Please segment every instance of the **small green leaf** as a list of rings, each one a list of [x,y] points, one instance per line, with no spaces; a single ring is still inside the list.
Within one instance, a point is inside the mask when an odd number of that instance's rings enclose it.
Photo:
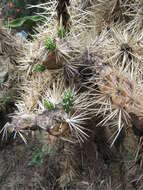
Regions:
[[[51,52],[55,51],[56,49],[56,45],[55,41],[50,38],[48,38],[45,42],[45,47]]]
[[[73,92],[69,90],[66,90],[63,97],[62,101],[62,105],[65,112],[68,113],[71,111],[74,103],[75,98],[74,100],[74,97]]]
[[[57,34],[60,39],[64,38],[66,36],[66,32],[65,27],[59,27],[57,30]]]
[[[33,71],[36,72],[42,72],[46,70],[46,67],[45,66],[40,64],[36,64],[35,66],[34,64],[34,68]]]
[[[32,159],[29,163],[28,165],[31,166],[38,165],[42,165],[44,160],[43,159],[43,153],[39,151],[37,151],[35,155],[34,155]]]
[[[55,108],[53,103],[48,100],[45,100],[44,103],[44,107],[49,110],[53,110]]]
[[[43,18],[42,17],[38,15],[33,15],[35,16],[27,16],[20,18],[15,19],[10,22],[9,25],[10,28],[14,28],[23,27],[21,26],[27,25],[31,26],[35,23],[41,21]]]

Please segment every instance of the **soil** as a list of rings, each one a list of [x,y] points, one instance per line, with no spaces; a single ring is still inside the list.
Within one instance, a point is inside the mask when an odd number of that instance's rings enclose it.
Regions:
[[[43,143],[40,139],[42,135],[38,132],[35,137],[29,136],[27,145],[22,142],[21,139],[12,140],[8,143],[3,143],[3,146],[1,146],[0,155],[0,190],[102,190],[142,190],[142,180],[137,180],[141,177],[139,167],[134,165],[134,160],[128,158],[130,157],[128,149],[130,149],[130,154],[133,146],[129,138],[127,142],[125,141],[127,147],[121,155],[114,149],[108,149],[107,143],[105,147],[105,141],[98,139],[91,139],[82,146],[77,146],[70,147],[70,150],[73,150],[72,155],[77,167],[76,169],[77,173],[76,177],[71,181],[69,181],[65,178],[68,181],[64,184],[63,188],[59,181],[62,174],[60,163],[64,163],[68,157],[64,151],[69,145],[62,142],[61,145],[51,149],[49,144],[42,158],[42,163],[40,159],[35,162],[33,160],[36,154],[41,152],[43,148]],[[98,150],[102,148],[102,153]],[[100,129],[98,132],[102,135]],[[94,137],[98,137],[95,134]],[[63,146],[65,147],[63,150]]]
[[[42,190],[46,189],[46,182],[44,186],[43,187],[43,182],[47,180],[45,178],[42,174],[44,170],[44,165],[39,166],[33,165],[35,166],[29,166],[29,164],[32,159],[34,152],[38,150],[41,148],[40,144],[35,143],[38,141],[34,140],[30,141],[26,146],[22,141],[21,143],[19,139],[13,143],[10,144],[3,149],[1,150],[0,155],[0,190]],[[40,177],[43,176],[42,178]]]

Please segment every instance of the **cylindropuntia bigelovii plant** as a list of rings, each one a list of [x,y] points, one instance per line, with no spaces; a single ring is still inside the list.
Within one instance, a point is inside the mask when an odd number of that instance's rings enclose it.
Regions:
[[[85,132],[89,130],[86,126],[86,120],[90,120],[90,111],[88,110],[91,104],[90,99],[88,99],[88,94],[82,94],[78,95],[78,93],[73,92],[65,87],[64,83],[59,82],[57,83],[53,83],[53,87],[48,87],[45,91],[45,96],[43,92],[43,98],[41,93],[38,94],[37,88],[32,90],[31,103],[28,110],[24,101],[19,102],[17,105],[19,112],[15,114],[12,124],[5,126],[4,132],[10,126],[12,131],[18,132],[21,134],[20,132],[28,129],[26,124],[22,128],[18,127],[23,123],[27,116],[28,125],[30,123],[29,119],[35,115],[35,128],[41,128],[49,132],[49,134],[54,136],[67,138],[65,134],[68,130],[72,136],[69,138],[72,142],[72,137],[75,141],[75,136],[79,142],[83,142],[88,136]],[[16,115],[18,119],[16,125]],[[33,118],[31,125],[33,126]],[[34,129],[31,127],[32,128],[28,130]],[[33,101],[33,106],[32,104]],[[29,96],[30,99],[30,95]]]
[[[3,123],[3,114],[5,114],[5,116],[14,109],[14,103],[17,97],[16,96],[17,92],[18,94],[19,82],[19,68],[18,70],[19,61],[20,57],[24,54],[22,53],[23,49],[23,46],[17,38],[11,35],[9,31],[3,28],[3,27],[0,22],[0,118],[1,122],[0,123]]]
[[[103,40],[102,41],[99,46],[99,48],[102,52],[102,53],[106,60],[110,62],[114,65],[117,64],[121,64],[120,67],[127,70],[128,71],[132,72],[138,69],[142,70],[142,34],[141,32],[135,33],[133,33],[129,30],[123,26],[121,24],[120,28],[117,26],[111,27],[110,32],[106,33]]]
[[[59,180],[62,187],[71,180],[72,174],[76,173],[73,166],[76,155],[71,154],[82,147],[85,151],[86,144],[94,146],[100,156],[104,158],[105,162],[111,157],[110,146],[115,150],[113,152],[118,153],[120,158],[124,159],[124,155],[125,149],[119,151],[124,139],[133,138],[133,132],[139,139],[142,135],[143,106],[142,99],[143,92],[142,79],[142,35],[137,23],[129,13],[136,11],[139,4],[137,1],[121,1],[123,0],[109,1],[96,0],[87,2],[87,6],[83,9],[79,6],[83,2],[75,1],[57,1],[49,2],[46,9],[50,15],[42,26],[37,28],[38,33],[34,37],[33,42],[27,42],[26,45],[25,55],[19,67],[25,73],[26,77],[22,80],[20,100],[16,102],[17,110],[12,118],[11,123],[7,123],[2,131],[6,134],[8,129],[15,133],[14,138],[18,133],[25,143],[25,131],[32,131],[40,129],[48,133],[49,139],[58,147],[63,146],[63,153],[59,154],[59,162],[61,162],[61,177]],[[137,139],[133,139],[135,146],[138,144]],[[135,2],[135,11],[131,6]],[[66,159],[63,163],[63,155],[64,155]],[[74,6],[70,8],[70,3]],[[44,7],[42,4],[38,6]],[[132,149],[136,150],[136,146]],[[135,23],[134,28],[132,23]],[[105,134],[108,134],[108,139]],[[141,155],[141,148],[139,152]],[[130,130],[132,126],[133,130]],[[81,161],[79,160],[81,167]]]

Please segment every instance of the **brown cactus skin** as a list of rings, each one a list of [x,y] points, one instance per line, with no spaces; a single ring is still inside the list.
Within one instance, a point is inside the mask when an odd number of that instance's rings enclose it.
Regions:
[[[70,6],[70,0],[56,0],[58,1],[57,10],[57,14],[59,26],[61,23],[62,25],[66,30],[67,31],[69,31],[70,25],[70,16],[67,9],[67,6]]]
[[[132,126],[133,131],[135,135],[139,137],[143,136],[143,118],[141,118],[134,113],[130,113]]]
[[[63,67],[62,61],[59,61],[56,57],[56,53],[55,52],[51,52],[47,54],[43,57],[42,63],[47,69],[51,70],[54,69],[52,70],[56,69],[59,69]]]

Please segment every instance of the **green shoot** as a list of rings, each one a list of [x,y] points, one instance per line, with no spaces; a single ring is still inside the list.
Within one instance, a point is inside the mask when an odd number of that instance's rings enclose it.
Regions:
[[[42,145],[41,149],[36,150],[32,157],[31,161],[28,163],[28,166],[42,166],[44,162],[44,158],[47,154],[48,155],[52,154],[53,149],[54,148],[50,146],[52,145],[43,144],[45,145]]]
[[[66,31],[64,27],[59,27],[57,30],[57,34],[60,39],[64,38],[66,35]]]
[[[55,108],[53,103],[48,100],[45,100],[44,103],[44,107],[49,110],[53,110]]]
[[[38,165],[41,166],[42,165],[44,161],[43,157],[43,153],[41,151],[37,151],[35,154],[34,156],[33,154],[32,160],[27,164],[30,166]]]
[[[45,66],[40,64],[36,64],[35,66],[34,64],[34,72],[42,72],[46,70],[46,67]]]
[[[50,38],[48,38],[45,42],[45,47],[51,52],[55,51],[56,49],[56,45],[55,41]]]
[[[63,97],[62,101],[62,105],[65,112],[68,113],[72,110],[73,105],[74,101],[74,96],[72,91],[68,90],[66,90]]]

